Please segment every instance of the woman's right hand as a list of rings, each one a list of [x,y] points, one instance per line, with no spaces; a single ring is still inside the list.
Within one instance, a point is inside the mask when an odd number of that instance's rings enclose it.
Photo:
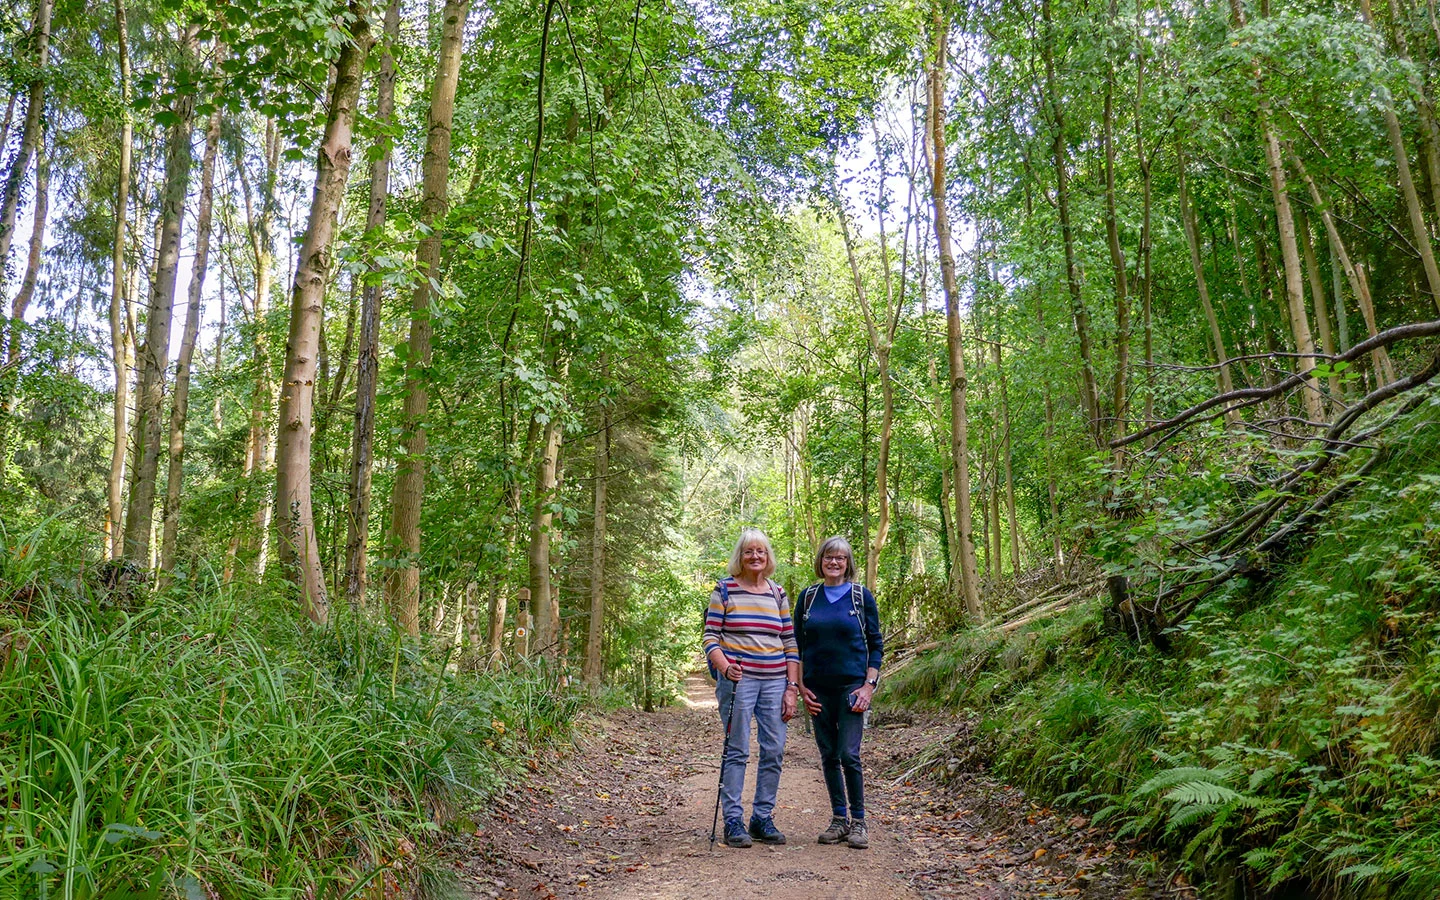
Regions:
[[[723,671],[724,676],[733,682],[739,682],[743,676],[743,667],[741,663],[737,661],[728,661]]]
[[[807,711],[811,716],[815,716],[819,714],[821,710],[821,705],[816,694],[811,690],[802,684],[800,688],[800,694]]]

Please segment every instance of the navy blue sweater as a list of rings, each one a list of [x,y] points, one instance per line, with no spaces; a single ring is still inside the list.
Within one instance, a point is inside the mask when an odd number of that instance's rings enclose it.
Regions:
[[[865,627],[863,635],[848,591],[832,604],[827,600],[823,584],[813,586],[813,601],[808,603],[812,589],[808,588],[800,594],[792,611],[795,633],[800,650],[804,680],[809,688],[839,687],[864,680],[868,668],[880,669],[883,653],[883,641],[875,597],[869,590],[861,587]]]

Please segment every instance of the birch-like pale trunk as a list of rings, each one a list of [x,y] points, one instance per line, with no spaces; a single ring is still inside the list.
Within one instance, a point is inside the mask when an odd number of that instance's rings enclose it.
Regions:
[[[1325,290],[1314,247],[1309,221],[1302,208],[1296,208],[1296,228],[1312,302],[1312,311],[1320,341],[1320,348],[1327,357],[1335,357],[1336,350],[1329,320]],[[1336,401],[1340,396],[1340,385],[1338,375],[1332,373],[1327,380],[1328,396]]]
[[[977,622],[982,615],[973,534],[968,438],[967,387],[955,260],[953,253],[946,191],[945,148],[945,82],[949,24],[938,5],[932,9],[932,33],[927,70],[929,105],[929,132],[931,148],[931,190],[935,232],[946,304],[947,341],[949,364],[949,391],[951,403],[951,457],[956,498],[955,513],[963,602],[967,613]]]
[[[286,574],[299,590],[302,609],[313,622],[324,625],[329,615],[329,600],[314,524],[311,476],[312,425],[314,413],[319,332],[323,326],[323,301],[333,262],[332,247],[337,217],[351,165],[354,123],[364,65],[371,43],[367,0],[351,0],[350,40],[344,43],[336,62],[324,133],[317,155],[315,181],[306,229],[298,254],[298,263],[292,293],[285,366],[278,406],[276,493],[278,520],[278,555]]]
[[[23,352],[23,330],[24,317],[35,294],[43,252],[50,197],[50,160],[42,141],[35,151],[35,203],[26,263],[19,290],[12,301],[8,334],[8,346],[5,346],[6,331],[0,330],[0,346],[5,350],[0,356],[0,485],[4,484],[9,452],[9,433],[15,398],[19,387],[19,370]]]
[[[188,416],[188,395],[195,349],[198,337],[202,309],[202,293],[208,265],[213,213],[213,192],[217,153],[221,129],[221,115],[218,109],[211,113],[207,124],[197,207],[195,233],[195,250],[187,293],[187,309],[177,361],[169,427],[167,486],[164,500],[159,569],[167,575],[173,571],[177,547],[185,445],[185,432]]]
[[[28,85],[26,113],[22,127],[18,151],[0,189],[0,294],[3,294],[5,265],[7,261],[13,238],[22,185],[42,138],[42,122],[47,80],[45,76],[54,0],[36,0],[34,17],[30,35],[34,45],[34,76]],[[0,334],[0,344],[4,343]]]
[[[362,605],[367,585],[368,545],[374,460],[375,406],[378,386],[381,285],[377,274],[372,269],[363,285],[356,362],[356,391],[350,472],[345,561],[345,597],[354,606]],[[399,38],[399,0],[389,0],[385,12],[381,59],[377,76],[375,121],[379,152],[374,154],[369,170],[370,190],[366,222],[366,234],[370,240],[378,240],[386,218],[393,142],[389,129],[394,116],[396,71],[393,49]]]
[[[1198,297],[1209,328],[1217,364],[1218,389],[1221,394],[1228,394],[1234,387],[1224,338],[1208,290],[1193,200],[1189,194],[1186,173],[1186,160],[1182,151],[1177,146],[1178,193],[1183,229],[1189,250],[1191,266],[1196,282]],[[1227,412],[1226,420],[1233,423],[1238,417],[1237,413]]]
[[[436,72],[431,88],[426,145],[422,161],[422,195],[419,222],[427,229],[416,245],[416,280],[412,298],[412,311],[405,369],[405,395],[401,426],[402,451],[392,495],[391,550],[398,558],[384,581],[385,606],[393,620],[410,635],[419,634],[419,556],[421,548],[420,520],[428,461],[426,422],[429,407],[428,372],[431,363],[432,323],[430,309],[440,277],[441,222],[447,212],[453,115],[469,0],[446,0],[442,13],[442,24]]]
[[[599,687],[604,675],[602,645],[605,603],[607,510],[610,454],[610,438],[611,420],[609,406],[602,403],[601,426],[596,436],[596,458],[594,476],[590,606],[583,674],[585,682],[592,687]]]
[[[126,6],[124,0],[114,0],[119,64],[121,107],[121,130],[118,149],[118,174],[115,200],[111,268],[112,282],[108,316],[111,340],[111,359],[115,380],[115,393],[112,408],[113,433],[110,466],[107,482],[107,515],[103,526],[106,558],[119,559],[123,554],[123,545],[119,538],[123,525],[124,478],[128,453],[130,368],[128,346],[130,341],[127,317],[125,248],[133,150],[132,90]]]
[[[186,95],[177,99],[174,124],[167,130],[164,184],[162,191],[155,273],[149,300],[145,342],[137,347],[138,379],[136,395],[132,476],[124,530],[125,558],[149,567],[163,417],[164,380],[169,361],[169,344],[177,282],[181,233],[192,165],[191,138],[194,98]],[[188,67],[193,63],[196,28],[189,25],[183,38],[182,65]]]

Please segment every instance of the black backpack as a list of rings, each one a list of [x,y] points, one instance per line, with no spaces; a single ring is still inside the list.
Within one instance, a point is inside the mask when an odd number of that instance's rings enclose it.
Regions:
[[[853,614],[858,620],[862,638],[868,648],[868,638],[863,606],[863,593],[860,583],[852,581],[850,594]],[[803,625],[808,619],[813,601],[823,586],[822,582],[810,586],[801,593],[800,614],[801,627],[796,629],[797,637],[803,633]]]

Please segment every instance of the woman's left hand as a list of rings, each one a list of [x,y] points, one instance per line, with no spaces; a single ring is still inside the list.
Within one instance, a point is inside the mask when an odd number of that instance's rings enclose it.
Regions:
[[[853,712],[860,713],[866,711],[870,706],[875,687],[867,683],[851,693],[852,700],[851,709]]]

